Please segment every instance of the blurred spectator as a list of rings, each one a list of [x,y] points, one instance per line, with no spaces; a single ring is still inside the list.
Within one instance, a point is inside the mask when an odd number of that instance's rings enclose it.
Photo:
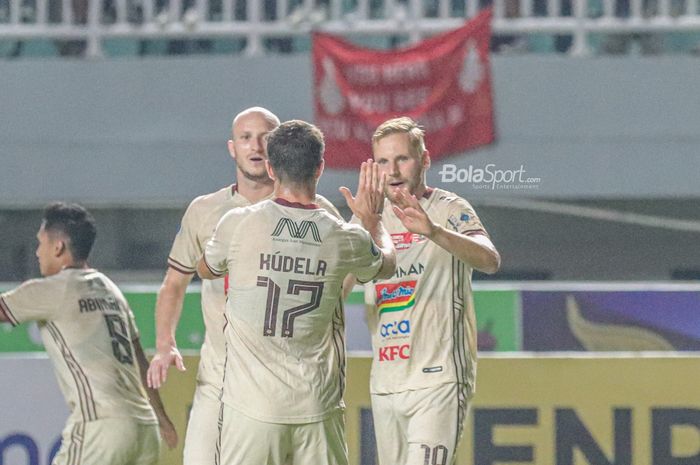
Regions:
[[[633,42],[638,43],[641,54],[650,55],[660,54],[663,50],[663,37],[658,33],[648,33],[634,33],[610,34],[605,37],[601,46],[601,52],[607,54],[624,54],[628,53]],[[614,13],[617,18],[629,18],[631,14],[630,0],[616,0]],[[642,17],[647,18],[652,17],[658,13],[658,6],[656,0],[642,0]]]
[[[527,40],[525,36],[508,34],[509,35],[494,35],[491,40],[491,50],[495,52],[523,52],[527,50]],[[504,18],[517,18],[521,16],[520,9],[520,4],[519,0],[504,0]],[[482,9],[492,5],[493,0],[480,0],[479,5]]]
[[[167,47],[167,53],[176,55],[189,54],[207,53],[211,52],[213,45],[212,39],[176,39],[168,42]],[[198,18],[197,15],[195,0],[183,0],[182,5],[182,9],[179,16],[180,20],[185,22],[190,21],[204,20],[206,18]]]
[[[55,44],[60,56],[81,56],[84,54],[87,44],[85,40],[56,40]],[[88,0],[71,0],[72,14],[72,24],[82,25],[87,24],[88,10]],[[66,14],[63,10],[63,6],[61,0],[49,0],[48,17],[50,23],[62,23]]]
[[[573,38],[571,34],[565,34],[563,35],[559,34],[554,36],[554,48],[556,52],[563,53],[567,53],[573,42]],[[535,16],[542,16],[546,17],[554,14],[548,11],[548,0],[535,0],[533,7]],[[559,16],[564,17],[568,17],[572,16],[572,0],[560,0],[560,7]]]

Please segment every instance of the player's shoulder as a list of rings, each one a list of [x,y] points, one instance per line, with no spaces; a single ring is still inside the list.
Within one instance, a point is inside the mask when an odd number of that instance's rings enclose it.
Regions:
[[[430,196],[435,198],[432,204],[433,208],[449,210],[456,208],[464,208],[473,209],[471,203],[463,197],[453,192],[438,188],[434,188]]]
[[[317,205],[325,210],[332,216],[336,218],[344,221],[341,214],[333,203],[323,196],[319,194],[316,194],[315,201]]]
[[[232,196],[232,186],[228,186],[214,192],[198,196],[191,201],[187,210],[189,214],[205,214],[210,211],[219,207]]]
[[[466,199],[456,193],[439,188],[433,188],[432,191],[431,196],[435,196],[435,200],[436,202],[448,204],[458,202],[468,202]]]
[[[239,221],[258,213],[268,211],[274,207],[274,203],[270,199],[266,199],[254,204],[232,208],[225,212],[221,219],[221,223],[233,222],[234,221]]]
[[[70,274],[65,270],[60,271],[60,272],[50,276],[30,279],[24,282],[14,290],[17,292],[22,293],[32,294],[34,295],[51,293],[54,294],[63,292],[69,282]]]
[[[370,237],[369,232],[363,228],[360,224],[352,223],[340,222],[339,220],[338,225],[341,234],[351,241],[367,241]]]

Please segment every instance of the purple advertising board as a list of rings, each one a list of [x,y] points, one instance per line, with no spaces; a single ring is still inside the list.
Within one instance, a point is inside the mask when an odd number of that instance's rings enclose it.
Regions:
[[[560,351],[564,350],[583,351],[695,351],[700,350],[700,292],[670,291],[523,291],[521,295],[523,332],[523,351]]]

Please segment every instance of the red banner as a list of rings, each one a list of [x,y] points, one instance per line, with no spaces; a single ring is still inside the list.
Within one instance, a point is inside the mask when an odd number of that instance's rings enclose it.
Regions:
[[[380,51],[362,48],[325,33],[314,33],[313,42],[315,122],[325,134],[327,166],[335,168],[358,168],[361,162],[371,156],[371,136],[378,125],[388,119],[399,116],[410,116],[426,129],[426,146],[434,159],[465,151],[495,141],[489,53],[491,10],[487,8],[459,29],[428,39],[410,48],[388,51]]]

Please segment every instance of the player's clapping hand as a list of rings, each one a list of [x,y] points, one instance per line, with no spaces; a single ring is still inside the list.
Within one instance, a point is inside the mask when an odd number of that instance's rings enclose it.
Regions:
[[[409,194],[402,190],[398,190],[396,193],[395,203],[392,208],[394,212],[402,223],[410,232],[423,235],[429,238],[432,237],[436,227],[425,210],[423,209],[415,195]]]
[[[350,190],[344,186],[339,188],[353,214],[358,218],[366,225],[366,222],[380,222],[384,204],[384,194],[386,182],[386,174],[379,174],[378,165],[370,159],[362,163],[360,171],[357,193],[354,197]]]
[[[173,346],[166,352],[157,352],[150,363],[147,374],[147,379],[148,387],[154,389],[158,389],[166,382],[168,370],[171,365],[175,365],[178,370],[182,371],[186,370],[182,357],[178,349]]]

